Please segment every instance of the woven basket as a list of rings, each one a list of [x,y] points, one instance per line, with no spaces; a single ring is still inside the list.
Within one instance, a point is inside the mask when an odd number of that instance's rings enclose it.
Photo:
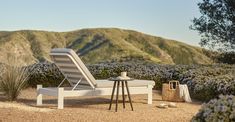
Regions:
[[[179,81],[171,80],[173,81],[171,81],[168,83],[164,83],[162,87],[162,99],[165,101],[179,102],[183,102],[184,101],[183,98],[180,97],[179,85]]]

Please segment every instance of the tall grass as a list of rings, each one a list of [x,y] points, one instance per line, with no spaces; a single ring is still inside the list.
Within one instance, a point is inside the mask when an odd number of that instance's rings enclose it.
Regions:
[[[12,63],[10,63],[7,65],[5,65],[0,74],[0,90],[6,97],[9,101],[15,101],[23,89],[27,86],[29,77],[33,70],[30,70],[34,67],[24,67],[19,65],[16,60],[11,60]],[[12,65],[9,65],[10,64]]]

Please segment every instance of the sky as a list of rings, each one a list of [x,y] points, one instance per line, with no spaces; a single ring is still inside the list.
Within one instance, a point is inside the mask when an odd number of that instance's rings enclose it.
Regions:
[[[97,28],[104,27],[106,28],[110,27],[134,30],[148,34],[165,38],[177,40],[192,45],[199,46],[200,37],[197,32],[189,29],[191,22],[194,17],[199,17],[200,15],[197,4],[200,0],[0,0],[0,31],[28,30],[36,30],[57,31],[61,32],[66,31],[71,31],[86,28]]]

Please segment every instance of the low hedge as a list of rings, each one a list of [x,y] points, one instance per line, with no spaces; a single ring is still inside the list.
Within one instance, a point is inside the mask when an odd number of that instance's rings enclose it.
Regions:
[[[30,78],[28,84],[29,82],[29,86],[34,87],[38,86],[36,85],[38,84],[42,84],[42,85],[47,87],[48,86],[55,86],[59,85],[59,84],[64,78],[64,77],[57,67],[56,66],[55,64],[49,63],[39,63],[32,65],[29,67],[34,67],[32,72],[33,72],[33,73]]]
[[[154,89],[161,89],[162,83],[166,83],[171,80],[179,80],[183,84],[187,84],[189,88],[190,93],[193,98],[204,101],[207,101],[218,96],[220,94],[235,94],[235,65],[211,65],[207,66],[201,65],[165,65],[145,63],[126,63],[103,63],[88,65],[87,66],[90,71],[96,79],[106,79],[110,77],[114,77],[119,75],[123,71],[127,71],[129,76],[137,79],[141,79],[154,80],[156,84]],[[32,76],[30,79],[29,84],[34,87],[38,84],[42,84],[45,86],[55,86],[59,84],[63,78],[63,76],[55,65],[50,63],[40,63],[36,64],[35,68],[36,72]]]
[[[211,99],[216,97],[221,94],[234,94],[235,92],[235,69],[234,65],[212,65],[210,66],[201,66],[196,69],[190,69],[190,70],[186,72],[181,74],[181,80],[180,78],[181,83],[184,83],[188,85],[189,87],[190,92],[193,97],[193,98],[204,101],[207,101]]]

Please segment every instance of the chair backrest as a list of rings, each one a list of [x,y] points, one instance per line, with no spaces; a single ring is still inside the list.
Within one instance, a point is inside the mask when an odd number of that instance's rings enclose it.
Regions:
[[[67,78],[67,79],[72,86],[73,86],[81,79],[79,78],[83,78],[81,82],[78,84],[84,85],[88,85],[92,87],[93,88],[95,88],[96,84],[95,78],[92,75],[84,64],[78,56],[72,49],[62,48],[54,48],[56,49],[52,49],[50,55],[52,59],[57,66],[60,70]]]

